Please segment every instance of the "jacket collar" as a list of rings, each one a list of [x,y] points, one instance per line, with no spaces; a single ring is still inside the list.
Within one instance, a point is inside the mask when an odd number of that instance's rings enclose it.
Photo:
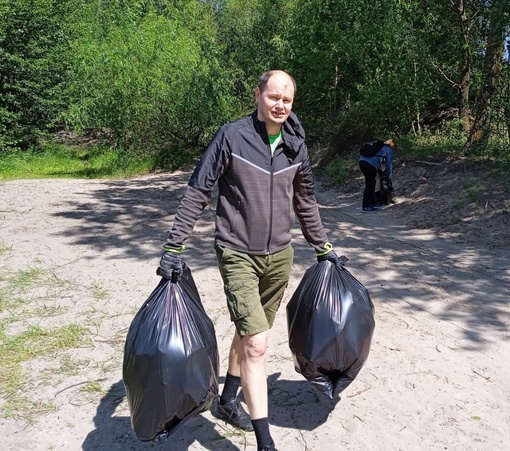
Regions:
[[[296,154],[298,153],[305,140],[305,132],[300,122],[295,113],[291,112],[282,127],[283,135],[283,141],[289,150]],[[265,143],[269,143],[269,140],[265,126],[265,123],[257,118],[257,109],[252,114],[252,118],[255,130],[263,137]]]

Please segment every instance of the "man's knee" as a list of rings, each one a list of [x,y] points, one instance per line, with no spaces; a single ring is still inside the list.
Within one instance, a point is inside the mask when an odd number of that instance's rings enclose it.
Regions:
[[[253,359],[264,357],[267,349],[267,332],[259,333],[259,334],[243,336],[241,341],[244,355],[248,358]]]

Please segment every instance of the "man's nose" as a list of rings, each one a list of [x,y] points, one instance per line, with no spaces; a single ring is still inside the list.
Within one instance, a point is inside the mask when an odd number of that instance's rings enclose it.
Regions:
[[[276,103],[276,107],[277,105],[278,107],[283,108],[284,106],[284,104],[283,99],[279,99]]]

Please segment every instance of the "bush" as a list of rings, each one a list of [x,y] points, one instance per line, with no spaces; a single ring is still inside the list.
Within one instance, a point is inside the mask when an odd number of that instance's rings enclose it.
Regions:
[[[52,127],[63,102],[60,88],[65,79],[65,61],[63,57],[65,46],[64,32],[61,23],[64,19],[67,2],[57,2],[50,0],[14,0],[0,4],[0,104],[0,151],[15,147],[28,148],[36,142],[39,135]]]
[[[149,11],[126,23],[109,25],[106,29],[100,29],[100,23],[95,21],[96,15],[89,11],[87,16],[92,17],[90,27],[83,28],[81,38],[74,42],[72,52],[75,71],[71,88],[72,104],[64,116],[69,124],[77,128],[94,127],[106,128],[111,131],[115,145],[140,152],[154,154],[164,152],[167,156],[175,150],[174,157],[179,158],[179,149],[183,146],[194,148],[206,142],[216,128],[228,118],[230,104],[227,98],[230,81],[219,64],[213,50],[205,52],[208,38],[203,36],[204,31],[194,36],[189,23]]]
[[[335,184],[340,186],[349,180],[350,172],[347,165],[344,161],[339,158],[335,157],[327,164],[325,169],[326,173],[332,180]]]

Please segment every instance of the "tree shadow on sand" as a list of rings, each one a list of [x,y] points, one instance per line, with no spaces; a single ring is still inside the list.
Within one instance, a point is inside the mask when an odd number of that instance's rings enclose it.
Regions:
[[[269,409],[270,424],[279,427],[302,430],[311,431],[325,423],[328,419],[330,414],[341,400],[338,396],[332,399],[321,393],[308,382],[304,379],[300,380],[287,380],[279,379],[282,373],[274,373],[268,377],[269,405]]]
[[[112,385],[99,402],[94,419],[95,429],[88,434],[83,443],[82,447],[83,451],[102,450],[138,450],[153,449],[179,451],[185,451],[197,441],[205,449],[213,451],[239,451],[239,447],[234,444],[225,436],[220,434],[216,429],[216,424],[210,421],[202,415],[198,415],[188,421],[180,427],[165,440],[143,442],[138,439],[132,429],[129,416],[117,415],[116,411],[126,396],[124,385],[121,380]],[[305,380],[279,380],[281,373],[274,373],[268,377],[269,403],[269,412],[270,422],[272,426],[310,431],[322,425],[328,418],[341,398],[331,400],[319,392]]]
[[[100,401],[94,417],[94,423],[95,429],[88,434],[83,443],[82,447],[83,451],[102,450],[137,450],[153,449],[177,451],[186,451],[196,441],[200,443],[204,449],[215,451],[240,451],[238,447],[215,429],[215,424],[201,415],[194,417],[181,426],[165,440],[146,442],[140,441],[132,429],[129,416],[116,416],[116,410],[123,401],[126,396],[124,385],[121,380],[112,385]]]

